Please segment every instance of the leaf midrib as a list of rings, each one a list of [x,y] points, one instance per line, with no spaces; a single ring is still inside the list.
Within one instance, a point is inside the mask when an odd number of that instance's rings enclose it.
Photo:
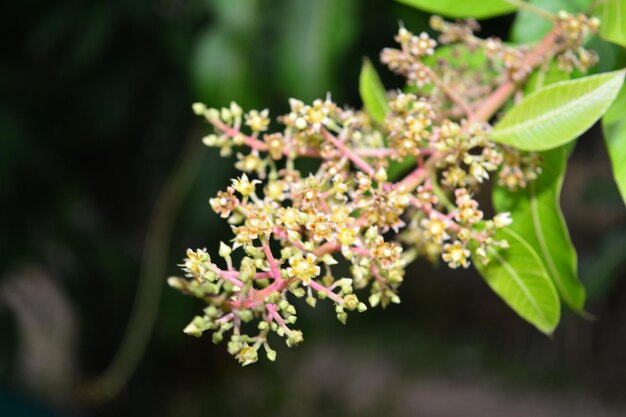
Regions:
[[[507,261],[500,256],[498,252],[494,249],[490,247],[490,252],[510,274],[518,286],[524,294],[531,305],[545,325],[549,325],[548,319],[533,298],[532,295],[528,289],[523,283],[520,276],[513,270]]]

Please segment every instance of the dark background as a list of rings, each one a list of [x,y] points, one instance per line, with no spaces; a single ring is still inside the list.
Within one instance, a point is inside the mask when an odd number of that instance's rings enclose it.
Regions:
[[[300,308],[299,323],[305,334],[304,346],[290,350],[278,344],[278,361],[241,368],[220,345],[183,335],[182,329],[202,306],[164,286],[166,276],[179,273],[177,266],[187,247],[217,249],[220,240],[229,240],[229,227],[211,211],[207,201],[234,176],[233,162],[200,145],[209,128],[191,114],[191,103],[199,100],[216,107],[235,100],[246,108],[270,108],[273,115],[283,113],[291,96],[310,101],[331,91],[336,102],[359,107],[358,76],[363,56],[376,60],[379,50],[392,43],[399,20],[415,32],[426,29],[427,16],[397,3],[371,0],[177,0],[49,1],[23,0],[0,5],[0,363],[0,416],[112,416],[305,415],[422,415],[426,416],[545,415],[626,416],[626,279],[626,211],[612,180],[608,159],[597,127],[581,139],[571,161],[563,192],[563,207],[579,256],[581,275],[589,291],[588,311],[596,317],[591,322],[566,312],[553,338],[546,338],[514,315],[472,271],[453,271],[419,261],[409,269],[400,305],[351,316],[346,327],[338,323],[329,304]],[[484,21],[482,35],[507,36],[513,16]],[[388,88],[400,87],[402,81],[378,67]]]

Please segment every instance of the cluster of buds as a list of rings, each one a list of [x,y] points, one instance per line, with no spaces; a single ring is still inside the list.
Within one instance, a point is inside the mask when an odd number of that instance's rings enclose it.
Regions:
[[[571,72],[575,69],[585,72],[597,63],[598,59],[598,55],[594,51],[584,48],[584,43],[589,35],[597,33],[599,28],[600,22],[598,18],[594,17],[589,17],[583,14],[574,15],[561,10],[556,17],[556,24],[560,31],[564,49],[557,57],[559,68],[564,71]]]
[[[289,348],[303,342],[303,333],[296,328],[298,298],[314,308],[320,300],[333,306],[338,320],[345,324],[350,312],[364,312],[369,307],[401,302],[397,291],[404,278],[406,265],[420,255],[434,262],[441,260],[451,268],[467,268],[472,261],[487,263],[490,248],[507,248],[507,241],[495,239],[496,231],[512,223],[506,212],[488,219],[475,197],[482,184],[497,172],[498,182],[512,190],[525,186],[539,175],[539,157],[489,142],[490,124],[475,117],[472,104],[464,101],[424,59],[435,53],[436,42],[424,33],[416,36],[401,26],[396,39],[401,49],[385,49],[381,61],[420,86],[433,82],[434,88],[416,92],[397,92],[389,94],[390,111],[382,123],[376,123],[364,112],[340,107],[329,98],[308,104],[291,98],[289,113],[277,118],[283,129],[269,133],[270,121],[268,110],[244,112],[236,103],[217,110],[196,102],[192,109],[212,126],[214,132],[202,140],[207,146],[220,148],[222,156],[232,155],[234,148],[241,148],[235,166],[243,173],[209,202],[213,210],[232,225],[233,237],[229,243],[221,242],[218,257],[211,257],[205,249],[189,250],[181,266],[186,278],[171,277],[168,284],[207,303],[204,313],[194,318],[184,331],[196,337],[209,330],[216,344],[227,337],[228,350],[243,366],[256,362],[261,347],[271,361],[277,354],[269,345],[272,334],[284,338]],[[490,58],[489,69],[510,80],[512,68],[523,69],[525,49],[516,48],[520,63],[506,56],[512,52],[497,39],[482,40],[473,35],[478,25],[473,21],[449,23],[435,17],[431,25],[442,32],[441,42],[461,42],[471,48],[482,48]],[[401,178],[390,178],[389,163],[410,159],[416,162]],[[298,158],[314,158],[320,161],[314,172],[302,172],[295,167]],[[349,264],[350,277],[339,273],[348,269],[337,266],[340,262]]]

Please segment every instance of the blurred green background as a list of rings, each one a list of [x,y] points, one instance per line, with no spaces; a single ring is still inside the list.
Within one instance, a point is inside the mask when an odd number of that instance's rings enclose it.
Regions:
[[[345,327],[337,322],[329,305],[301,309],[299,324],[305,333],[305,345],[296,349],[279,348],[277,364],[259,363],[242,369],[220,346],[184,335],[181,330],[202,306],[163,285],[167,276],[175,273],[186,247],[215,249],[230,236],[227,224],[211,211],[207,201],[235,175],[232,162],[200,144],[208,128],[190,112],[195,100],[219,107],[234,99],[246,108],[270,108],[273,115],[286,111],[289,96],[309,100],[331,93],[336,102],[359,107],[358,76],[363,56],[376,61],[380,49],[392,43],[399,20],[415,32],[426,30],[428,16],[389,0],[172,0],[50,1],[24,0],[0,5],[0,416],[226,416],[243,414],[277,416],[360,415],[480,416],[499,415],[626,416],[626,279],[626,212],[612,179],[599,129],[593,129],[579,144],[571,160],[563,194],[564,209],[580,259],[581,274],[589,291],[588,310],[596,317],[591,322],[567,313],[553,338],[545,338],[512,313],[472,271],[452,271],[419,261],[409,269],[400,305],[352,316]],[[513,16],[484,21],[481,35],[507,36]],[[402,81],[378,66],[387,88],[401,87]]]

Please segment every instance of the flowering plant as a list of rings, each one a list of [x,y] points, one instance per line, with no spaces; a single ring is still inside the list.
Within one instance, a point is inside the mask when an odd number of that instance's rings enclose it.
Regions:
[[[243,173],[209,202],[213,210],[231,224],[234,236],[230,244],[221,242],[218,260],[204,249],[188,250],[182,265],[186,278],[171,277],[169,285],[208,303],[202,315],[195,317],[184,331],[196,337],[209,330],[215,343],[228,338],[228,351],[244,365],[256,362],[261,346],[272,361],[277,353],[268,345],[271,332],[283,337],[290,348],[304,341],[302,332],[294,327],[298,313],[292,300],[303,297],[311,307],[321,300],[333,305],[338,319],[345,324],[349,313],[400,302],[398,289],[405,277],[405,266],[420,255],[436,263],[440,258],[451,268],[467,268],[472,262],[492,289],[518,314],[544,333],[552,333],[559,321],[561,300],[577,312],[584,313],[585,292],[576,274],[576,257],[558,203],[570,143],[606,113],[623,84],[623,70],[583,77],[599,58],[584,46],[587,38],[600,30],[599,18],[562,11],[554,15],[519,1],[464,1],[463,5],[481,3],[475,10],[466,12],[446,1],[403,0],[418,7],[453,17],[486,17],[511,11],[514,5],[536,13],[552,22],[552,28],[536,45],[508,44],[495,37],[483,39],[475,35],[480,25],[472,18],[451,22],[433,15],[430,27],[439,33],[437,41],[426,33],[416,34],[401,26],[395,39],[399,47],[382,50],[381,62],[408,81],[405,90],[386,92],[370,62],[364,64],[359,84],[365,107],[362,111],[339,107],[329,96],[309,104],[291,98],[289,113],[277,118],[283,128],[270,132],[269,110],[244,112],[236,103],[218,110],[196,102],[192,110],[210,124],[214,131],[202,140],[208,147],[217,147],[224,158],[236,152],[236,167]],[[494,217],[487,216],[474,196],[489,178],[493,178]],[[315,172],[304,172],[297,167],[300,158],[317,158],[320,162]],[[337,273],[340,257],[350,265],[349,278]],[[603,7],[612,7],[619,2],[607,2]]]

